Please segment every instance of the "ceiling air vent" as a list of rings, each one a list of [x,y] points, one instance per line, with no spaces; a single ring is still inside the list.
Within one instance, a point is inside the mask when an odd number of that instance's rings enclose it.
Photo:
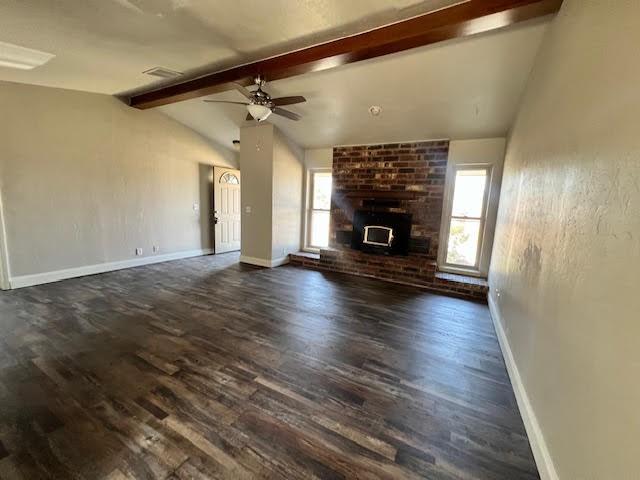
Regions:
[[[183,73],[176,71],[163,67],[155,67],[143,72],[145,74],[162,78],[172,78],[177,77],[183,75]]]

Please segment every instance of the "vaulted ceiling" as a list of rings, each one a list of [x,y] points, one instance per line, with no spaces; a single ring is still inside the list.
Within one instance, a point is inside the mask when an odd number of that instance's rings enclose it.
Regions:
[[[158,65],[186,73],[185,78],[341,37],[455,4],[460,0],[271,0],[267,1],[241,0],[12,0],[0,2],[0,40],[57,55],[48,63],[29,72],[0,67],[1,80],[111,94],[134,92],[161,84],[142,72]],[[309,102],[289,109],[304,116],[299,123],[273,116],[268,119],[303,147],[434,138],[472,138],[504,135],[510,127],[549,18],[528,22],[489,33],[446,42],[324,71],[272,82],[265,88],[273,95],[304,95]],[[165,106],[158,109],[216,142],[230,147],[245,121],[246,111],[240,106],[205,104],[201,98]],[[243,101],[238,92],[229,91],[208,98]],[[369,116],[368,109],[372,104],[383,107],[379,117]]]
[[[36,71],[27,72],[0,67],[0,79],[4,80],[111,94],[133,91],[147,85],[155,79],[141,73],[153,67],[160,66],[189,74],[238,64],[362,31],[460,2],[456,0],[217,0],[0,0],[0,41],[56,54],[56,58]]]
[[[306,148],[351,144],[442,138],[475,138],[504,136],[510,128],[548,22],[539,20],[491,33],[429,46],[333,69],[272,82],[265,88],[272,96],[303,95],[308,99],[307,103],[286,108],[302,115],[302,120],[295,122],[273,115],[267,120],[275,124],[297,143]],[[245,123],[246,111],[242,106],[205,103],[199,98],[158,108],[163,112],[220,143],[228,146],[239,134],[239,127]],[[206,98],[239,101],[245,100],[239,92],[231,91]],[[367,111],[371,105],[381,106],[382,112],[376,118]]]

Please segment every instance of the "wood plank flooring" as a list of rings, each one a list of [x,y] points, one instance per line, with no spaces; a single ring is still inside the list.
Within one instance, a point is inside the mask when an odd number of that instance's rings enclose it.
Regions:
[[[286,266],[271,270],[239,265],[237,253],[160,264],[8,292],[0,292],[0,479],[345,479],[539,479],[486,306],[374,280]]]

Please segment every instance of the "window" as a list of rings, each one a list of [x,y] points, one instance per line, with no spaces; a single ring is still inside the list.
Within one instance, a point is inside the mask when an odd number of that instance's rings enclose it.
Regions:
[[[220,183],[225,184],[230,184],[239,185],[239,180],[238,178],[235,174],[228,172],[222,175],[220,179]]]
[[[488,193],[491,175],[491,166],[461,165],[454,168],[453,195],[448,222],[448,230],[443,248],[445,257],[441,263],[444,267],[480,273],[483,251],[484,230],[486,222]]]
[[[332,176],[330,171],[324,170],[316,170],[310,172],[308,182],[308,203],[306,248],[315,250],[328,247],[329,239],[330,209],[331,204]]]

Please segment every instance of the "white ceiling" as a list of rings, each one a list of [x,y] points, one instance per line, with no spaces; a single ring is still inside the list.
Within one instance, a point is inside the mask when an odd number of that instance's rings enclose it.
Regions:
[[[422,139],[447,138],[459,139],[504,136],[510,128],[537,52],[548,24],[547,19],[526,23],[496,32],[434,45],[329,70],[272,82],[265,89],[273,96],[304,95],[308,103],[287,108],[303,116],[302,120],[295,122],[273,115],[268,119],[302,147],[311,148],[337,145],[388,142]],[[205,104],[201,98],[161,107],[164,113],[221,144],[230,146],[233,139],[239,138],[239,127],[245,123],[246,111],[242,105]],[[244,101],[241,93],[231,91],[206,98]],[[382,106],[382,114],[373,118],[367,111],[372,104]]]
[[[222,68],[354,33],[460,2],[459,0],[47,0],[0,0],[0,41],[56,54],[49,63],[28,72],[0,66],[0,80],[111,94],[136,91],[158,81],[140,72],[159,65],[193,75],[214,68]],[[539,20],[488,34],[452,41],[321,72],[273,82],[265,88],[273,95],[304,95],[309,102],[289,108],[304,117],[296,123],[273,115],[269,119],[300,145],[307,148],[347,144],[434,138],[473,138],[504,135],[510,127],[548,20]],[[220,144],[231,147],[247,114],[242,106],[212,105],[198,99],[162,107],[161,111]],[[210,98],[244,100],[238,92],[226,92]],[[383,114],[374,118],[368,114],[369,105],[381,105]]]
[[[158,65],[193,75],[202,71],[234,65],[318,43],[410,17],[456,3],[461,0],[167,0],[0,0],[0,41],[55,54],[55,59],[31,72],[0,67],[0,80],[112,94],[133,91],[149,85],[155,78],[140,73]]]

